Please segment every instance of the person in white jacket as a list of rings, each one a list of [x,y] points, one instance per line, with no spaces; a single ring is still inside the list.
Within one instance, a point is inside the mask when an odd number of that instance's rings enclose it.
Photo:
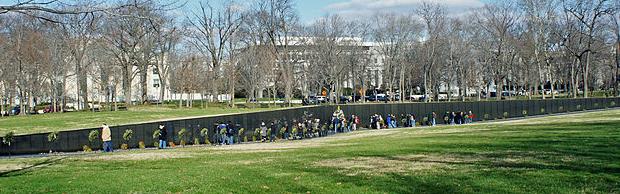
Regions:
[[[113,147],[111,135],[111,131],[107,124],[104,123],[102,126],[102,130],[101,137],[103,142],[103,146],[104,152],[111,152],[113,151]]]

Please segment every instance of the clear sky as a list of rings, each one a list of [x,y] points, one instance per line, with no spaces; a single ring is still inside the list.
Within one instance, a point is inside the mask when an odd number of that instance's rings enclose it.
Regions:
[[[419,6],[421,2],[425,1],[436,2],[443,4],[446,6],[450,14],[459,14],[465,12],[470,8],[481,7],[485,2],[496,1],[494,0],[296,0],[296,7],[302,23],[310,23],[318,18],[326,15],[327,14],[339,14],[346,17],[357,18],[377,12],[399,12],[410,11]],[[186,0],[188,3],[186,8],[179,12],[185,12],[195,10],[201,0]],[[0,0],[0,4],[4,5],[14,3],[19,0]],[[202,0],[212,2],[216,4],[222,0]],[[176,1],[174,0],[163,0],[166,1]],[[246,2],[241,0],[240,0],[240,2]]]

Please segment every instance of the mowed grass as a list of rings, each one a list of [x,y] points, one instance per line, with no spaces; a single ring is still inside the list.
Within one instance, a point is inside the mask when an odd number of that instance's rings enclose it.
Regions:
[[[2,117],[0,120],[0,135],[3,135],[13,130],[16,134],[27,134],[44,132],[59,131],[83,128],[98,127],[103,123],[110,125],[117,125],[134,123],[165,119],[223,114],[271,110],[274,110],[278,108],[230,108],[218,107],[196,108],[173,108],[164,106],[160,107],[156,106],[141,106],[137,107],[130,107],[128,111],[81,112],[56,113],[48,114]]]
[[[248,144],[220,147],[195,147],[175,149],[127,151],[108,154],[97,153],[64,157],[60,156],[41,158],[0,159],[0,193],[616,193],[620,192],[620,109],[605,111],[546,117],[513,121],[482,123],[464,126],[447,126],[384,130],[362,131],[317,139],[289,142]]]

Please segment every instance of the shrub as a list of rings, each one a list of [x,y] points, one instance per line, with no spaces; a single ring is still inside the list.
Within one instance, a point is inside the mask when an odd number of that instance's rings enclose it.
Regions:
[[[240,128],[238,132],[238,136],[240,137],[244,136],[245,130],[244,128]]]
[[[253,141],[257,141],[255,140],[260,139],[259,137],[261,132],[260,128],[255,128],[253,135]]]
[[[200,139],[198,138],[194,138],[194,145],[200,145]]]
[[[139,148],[141,149],[145,149],[146,147],[146,146],[144,142],[145,141],[139,141]]]
[[[86,152],[92,152],[92,149],[87,145],[83,145],[83,151]]]
[[[130,141],[133,135],[133,130],[131,129],[126,129],[123,135],[123,139],[128,142],[129,141]]]
[[[9,148],[14,141],[14,133],[15,132],[11,131],[6,134],[5,135],[2,140],[2,144],[3,143],[9,146]]]
[[[99,130],[91,130],[89,133],[88,138],[90,145],[94,147],[94,142],[98,140],[96,139],[99,139]]]
[[[185,141],[187,133],[187,129],[186,128],[183,128],[178,132],[178,136],[180,140],[180,143],[179,143],[183,148],[186,144],[186,141]]]
[[[246,136],[244,136],[243,140],[244,142],[248,142],[248,137]]]
[[[53,131],[55,132],[50,132],[48,135],[48,141],[50,144],[50,153],[53,152],[53,148],[55,143],[59,138],[59,132],[57,131]]]
[[[528,111],[526,110],[522,110],[522,114],[523,116],[527,116],[528,115]]]
[[[152,138],[156,140],[158,139],[160,134],[161,134],[161,130],[159,129],[157,129],[153,131]]]
[[[159,136],[161,132],[161,130],[159,129],[155,129],[153,132],[152,137],[154,141],[153,145],[155,146],[153,147],[159,147]]]
[[[272,129],[271,128],[267,128],[267,134],[269,135],[267,135],[270,139],[271,137],[271,133]]]
[[[133,135],[133,130],[129,129],[126,129],[124,133],[123,132],[123,137],[122,137],[125,142],[121,145],[121,149],[125,149],[123,150],[129,149],[129,145],[128,144],[131,139]]]
[[[97,140],[98,138],[99,140],[99,130],[91,130],[88,137],[89,142],[91,142],[91,143]]]
[[[210,131],[206,128],[203,128],[202,130],[201,128],[200,137],[201,135],[204,139],[204,143],[207,144],[211,144],[209,140],[208,131]]]
[[[221,134],[219,135],[225,135],[227,131],[227,128],[224,128],[220,129],[219,133]]]
[[[52,142],[52,143],[56,141],[57,141],[59,132],[57,131],[53,131],[55,132],[50,132],[48,135],[48,142]]]
[[[286,131],[286,128],[284,127],[282,127],[279,132],[280,137],[284,138],[284,135]]]
[[[508,112],[504,112],[503,114],[503,118],[508,118],[509,114]]]

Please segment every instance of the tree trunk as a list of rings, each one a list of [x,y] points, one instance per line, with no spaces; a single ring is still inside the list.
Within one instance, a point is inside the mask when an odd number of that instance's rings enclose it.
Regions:
[[[496,100],[501,100],[503,89],[503,79],[497,79],[496,82]]]
[[[79,108],[82,109],[87,109],[88,107],[89,100],[88,99],[88,91],[87,80],[86,71],[85,73],[81,66],[81,64],[78,64],[76,68],[80,67],[79,68],[79,69],[77,76],[78,83],[79,85],[78,90],[79,88],[79,94],[81,94],[82,102],[82,107]],[[78,101],[79,103],[79,99],[78,97]]]
[[[160,86],[159,97],[160,103],[163,103],[165,98],[165,93],[166,81],[164,81],[164,79],[160,77]]]
[[[575,67],[577,63],[581,63],[580,62],[579,58],[576,58],[571,65],[571,92],[573,96],[573,98],[577,98],[578,90],[577,84],[576,82]]]
[[[588,89],[589,91],[588,84],[588,76],[589,72],[590,58],[590,52],[587,52],[586,55],[586,62],[583,69],[583,76],[584,94],[584,98],[588,98]]]
[[[180,95],[179,99],[178,97],[179,103],[179,108],[182,108],[183,106],[183,92],[181,92]]]
[[[423,77],[424,87],[425,93],[424,91],[425,101],[428,102],[429,102],[430,98],[429,100],[428,86],[427,73],[425,72]]]
[[[140,79],[141,99],[141,104],[145,104],[148,103],[148,82],[147,78],[148,68],[146,65],[140,65],[144,67],[142,67],[140,75]]]
[[[131,84],[131,67],[133,66],[126,66],[122,68],[123,80],[122,79],[123,85],[123,89],[125,98],[124,100],[126,104],[126,106],[130,106],[132,101],[131,96],[132,89]]]

